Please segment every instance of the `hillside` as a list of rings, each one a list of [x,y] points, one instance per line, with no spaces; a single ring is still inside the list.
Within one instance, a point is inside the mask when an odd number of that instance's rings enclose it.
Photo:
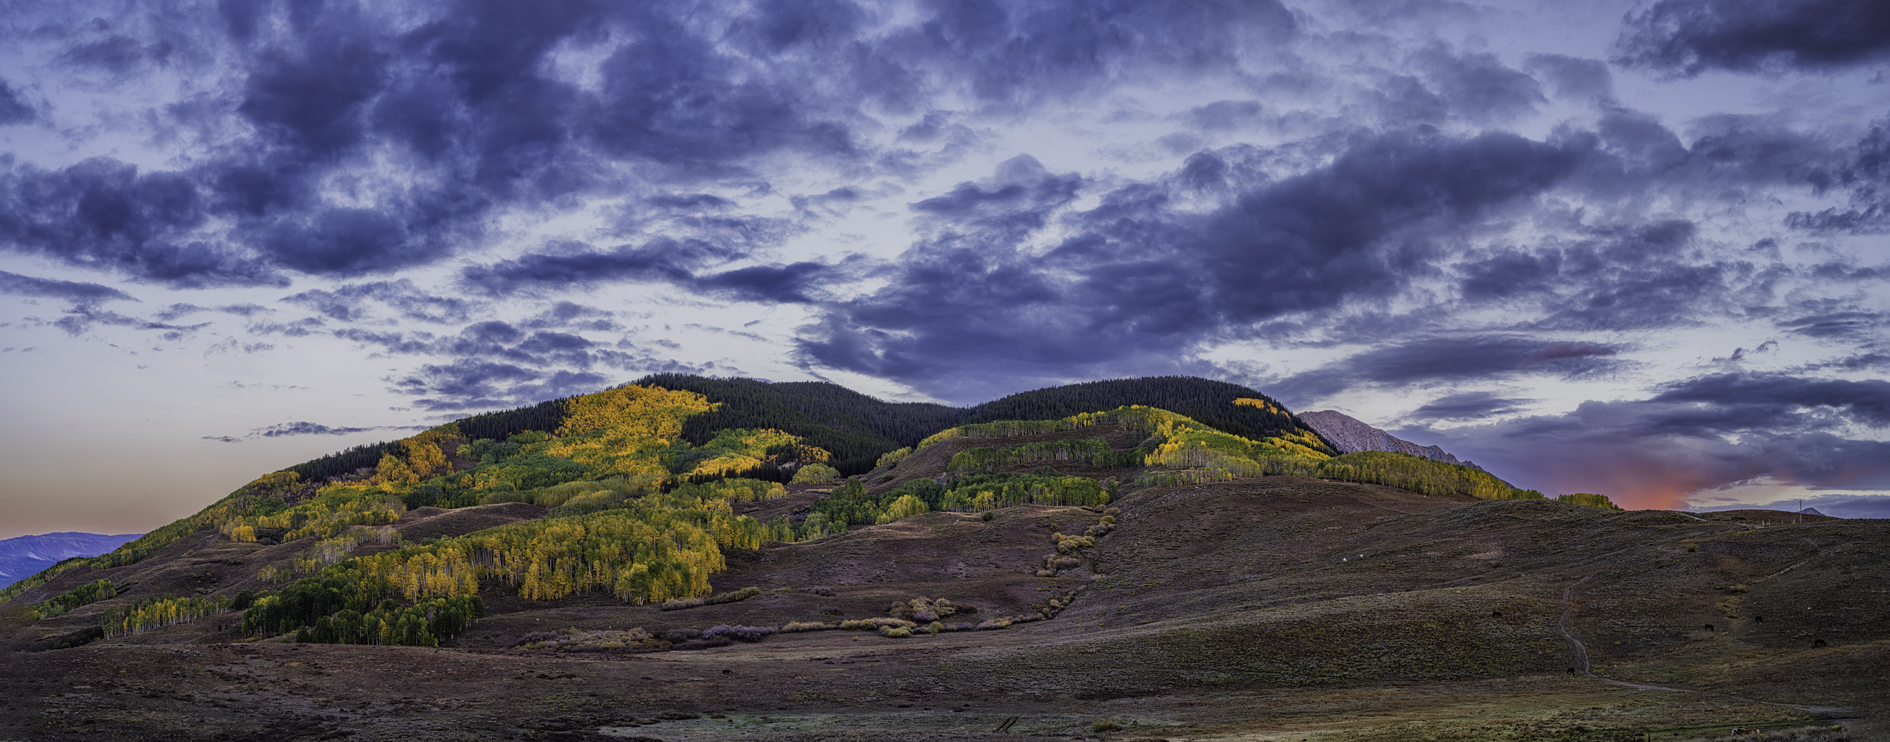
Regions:
[[[312,481],[297,467],[266,475],[199,513],[101,558],[68,562],[6,591],[0,610],[0,738],[109,739],[149,729],[190,729],[182,738],[513,739],[983,739],[1021,735],[1123,739],[1675,739],[1837,722],[1867,734],[1890,703],[1889,531],[1879,522],[1814,519],[1786,524],[1658,512],[1622,513],[1597,494],[1548,499],[1475,469],[1379,450],[1341,454],[1264,396],[1189,397],[1213,385],[1149,380],[1046,390],[1001,401],[1021,419],[980,419],[992,410],[894,406],[825,386],[698,380],[696,390],[634,385],[443,426],[382,447],[374,463]],[[855,477],[841,478],[834,453],[814,443],[851,437],[895,443]],[[1222,412],[1213,423],[1140,402],[1083,410],[1082,405],[1137,395]],[[1649,696],[1619,682],[1678,689]],[[923,420],[954,422],[916,437]]]

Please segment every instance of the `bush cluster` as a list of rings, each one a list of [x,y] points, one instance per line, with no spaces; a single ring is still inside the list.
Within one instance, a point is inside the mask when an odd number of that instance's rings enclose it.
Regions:
[[[734,640],[751,643],[760,641],[769,635],[777,633],[778,629],[771,627],[748,626],[742,625],[719,625],[702,631],[701,638],[706,639],[712,639],[718,637],[726,637]]]
[[[904,620],[920,623],[932,623],[961,613],[966,614],[976,613],[978,609],[975,605],[956,603],[944,598],[933,600],[920,596],[907,601],[894,602],[888,609],[889,615]]]
[[[866,618],[841,621],[838,628],[844,630],[877,631],[884,628],[904,628],[908,630],[918,625],[911,621],[893,618]]]
[[[654,651],[667,648],[670,643],[656,639],[646,630],[639,628],[627,630],[602,630],[586,631],[573,628],[567,628],[552,632],[537,632],[525,635],[511,646],[515,648],[533,650],[548,650],[562,652],[593,652]]]
[[[763,591],[760,587],[750,586],[742,589],[718,594],[705,598],[679,598],[666,601],[659,605],[659,610],[666,611],[680,610],[705,605],[711,605],[738,602],[762,595]]]

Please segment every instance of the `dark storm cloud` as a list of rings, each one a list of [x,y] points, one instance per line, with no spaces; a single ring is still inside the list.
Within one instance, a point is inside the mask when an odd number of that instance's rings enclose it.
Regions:
[[[1851,311],[1803,316],[1777,321],[1778,327],[1796,334],[1816,338],[1847,339],[1866,339],[1884,324],[1885,317],[1879,313]]]
[[[1473,305],[1522,303],[1540,311],[1542,317],[1531,324],[1537,329],[1563,331],[1640,330],[1692,325],[1706,318],[1742,314],[1745,306],[1769,302],[1775,284],[1797,274],[1789,268],[1698,249],[1697,226],[1687,221],[1669,220],[1643,224],[1587,228],[1525,248],[1498,248],[1467,251],[1453,268],[1461,298]]]
[[[461,274],[460,281],[471,289],[490,295],[528,294],[586,288],[604,283],[627,282],[663,282],[686,284],[693,279],[693,271],[711,263],[735,259],[741,256],[726,247],[697,241],[681,241],[661,237],[641,245],[622,245],[610,250],[596,250],[587,245],[568,243],[557,245],[546,251],[490,265],[467,268]]]
[[[465,300],[452,297],[436,296],[423,291],[408,278],[396,281],[346,285],[333,291],[312,290],[285,297],[281,301],[303,306],[341,322],[358,322],[370,318],[370,303],[388,307],[405,319],[441,324],[465,322],[473,305]]]
[[[94,283],[46,279],[0,271],[0,293],[24,296],[57,298],[78,302],[95,302],[111,300],[138,301],[129,295],[117,289]]]
[[[1828,410],[1852,422],[1871,427],[1890,427],[1890,382],[1879,380],[1853,381],[1799,378],[1791,376],[1758,374],[1726,374],[1688,380],[1671,386],[1649,401],[1656,403],[1671,402],[1689,402],[1731,409],[1765,419],[1780,419],[1800,415],[1802,410]]]
[[[1612,346],[1581,342],[1554,342],[1522,335],[1500,334],[1460,337],[1429,337],[1384,344],[1348,357],[1342,361],[1282,379],[1267,388],[1290,406],[1303,406],[1359,386],[1372,385],[1409,386],[1436,383],[1499,381],[1530,374],[1570,379],[1613,373],[1627,364],[1613,358],[1620,350]],[[1478,401],[1467,398],[1458,404]]]
[[[168,41],[157,41],[147,46],[135,39],[122,35],[110,35],[96,40],[80,42],[68,48],[61,56],[61,61],[72,65],[97,68],[116,74],[123,74],[148,61],[161,64],[171,56],[173,48]]]
[[[701,277],[694,281],[694,286],[701,290],[719,294],[734,300],[776,304],[783,303],[811,303],[815,300],[809,294],[823,283],[834,280],[836,272],[829,266],[809,261],[780,266],[760,266],[738,269]]]
[[[1546,102],[1538,82],[1531,76],[1503,65],[1495,56],[1488,53],[1454,54],[1440,46],[1427,49],[1415,55],[1416,66],[1424,72],[1425,79],[1451,107],[1470,120],[1489,123],[1502,123],[1531,112],[1538,105]]]
[[[1426,421],[1452,421],[1473,420],[1506,415],[1516,412],[1534,400],[1504,397],[1487,392],[1466,392],[1438,398],[1421,406],[1409,415],[1414,419]]]
[[[519,326],[527,330],[548,329],[559,329],[583,331],[610,332],[618,331],[623,328],[614,320],[611,312],[567,301],[558,301],[543,312],[523,322]]]
[[[1890,371],[1890,353],[1876,352],[1866,352],[1856,354],[1830,361],[1811,364],[1807,365],[1804,370],[1811,371],[1830,369],[1849,371]]]
[[[1191,127],[1207,131],[1220,131],[1240,129],[1253,123],[1262,114],[1263,106],[1259,101],[1249,100],[1224,100],[1193,108],[1186,112],[1182,117]]]
[[[158,320],[169,321],[194,314],[206,312],[214,312],[246,317],[269,313],[275,311],[265,307],[253,304],[226,305],[218,307],[205,307],[187,303],[174,303],[153,316]]]
[[[734,372],[713,363],[698,365],[679,362],[642,348],[626,339],[606,344],[566,330],[622,331],[608,313],[568,302],[559,302],[531,321],[516,324],[500,321],[474,322],[453,335],[345,328],[332,332],[333,336],[391,356],[415,356],[435,361],[387,379],[395,392],[413,396],[416,407],[435,412],[476,410],[533,403],[560,396],[591,392],[613,383],[613,378],[652,372],[706,373],[711,371]]]
[[[621,184],[620,164],[653,163],[640,178],[699,180],[746,172],[754,158],[784,153],[848,161],[862,157],[848,128],[856,101],[847,90],[817,96],[804,88],[808,68],[845,69],[849,25],[787,16],[802,11],[785,7],[754,33],[780,52],[775,58],[735,53],[724,44],[727,28],[680,4],[419,3],[407,9],[413,23],[396,25],[349,4],[274,6],[224,14],[225,39],[212,32],[193,43],[246,75],[209,104],[164,108],[173,118],[158,125],[219,141],[214,153],[183,170],[146,172],[108,158],[51,170],[9,162],[0,179],[0,246],[151,281],[180,285],[284,284],[286,272],[355,277],[433,263],[482,238],[486,215],[506,206],[537,213],[554,199],[615,192]],[[65,60],[124,73],[162,55],[167,39],[89,36],[77,27],[44,29],[48,38],[71,37]],[[551,76],[550,56],[558,49],[599,50],[601,89],[584,91]],[[370,206],[335,203],[322,186],[340,177],[371,190]],[[33,113],[8,86],[0,97],[0,124],[24,121]],[[234,112],[248,127],[233,140],[224,114],[196,115],[198,109]],[[672,201],[670,208],[714,209],[721,203]]]
[[[1642,11],[1629,14],[1615,46],[1616,62],[1688,77],[1713,69],[1748,73],[1793,68],[1820,71],[1890,59],[1890,8],[1875,0],[1661,0]]]
[[[915,210],[938,219],[934,233],[900,259],[891,284],[869,297],[830,306],[799,344],[805,361],[892,378],[967,401],[1101,368],[1172,372],[1186,367],[1191,345],[1240,325],[1333,308],[1349,300],[1397,295],[1434,257],[1425,237],[1539,195],[1574,170],[1585,152],[1503,134],[1458,138],[1419,132],[1360,138],[1321,168],[1285,179],[1238,178],[1254,185],[1205,215],[1177,211],[1174,192],[1198,187],[1198,161],[1162,182],[1128,185],[1103,195],[1096,209],[1064,214],[1083,182],[1046,172],[1034,161],[1012,160],[990,182],[962,184],[947,195],[914,204]],[[1041,256],[1022,251],[1022,243],[1060,212],[1071,235]],[[1004,378],[1003,387],[946,389],[949,384],[984,384],[972,378]]]
[[[101,157],[55,171],[9,162],[0,175],[0,243],[24,253],[43,255],[81,267],[118,272],[145,279],[188,286],[264,284],[280,285],[284,282],[267,266],[233,248],[197,239],[196,231],[207,220],[201,192],[190,176],[173,172],[139,173],[135,166]]]
[[[4,79],[0,79],[0,126],[4,126],[27,123],[35,119],[37,115],[32,107],[25,102],[17,91]]]
[[[866,87],[891,103],[904,100],[901,87],[925,69],[940,87],[962,87],[989,105],[1010,107],[1090,92],[1102,84],[1152,70],[1197,74],[1234,69],[1241,53],[1281,46],[1298,32],[1293,13],[1275,0],[1212,0],[1200,3],[1142,3],[1129,0],[1052,0],[1045,2],[1009,3],[978,0],[930,5],[916,24],[889,34],[875,51],[883,65],[861,65],[875,77]]]
[[[210,323],[201,323],[190,325],[180,325],[134,317],[103,309],[91,303],[78,303],[67,309],[60,319],[47,323],[59,328],[74,337],[82,336],[98,325],[125,327],[145,331],[156,331],[164,340],[175,340],[180,339],[207,327]]]
[[[1808,231],[1862,234],[1879,234],[1890,231],[1890,118],[1876,121],[1867,133],[1839,154],[1840,161],[1815,175],[1814,183],[1822,189],[1829,188],[1849,192],[1851,204],[1847,207],[1831,207],[1815,212],[1794,212],[1787,217],[1787,226]]]
[[[1539,75],[1547,84],[1553,95],[1559,98],[1584,102],[1604,102],[1613,100],[1614,95],[1612,75],[1604,61],[1554,54],[1529,54],[1525,59],[1525,68]]]

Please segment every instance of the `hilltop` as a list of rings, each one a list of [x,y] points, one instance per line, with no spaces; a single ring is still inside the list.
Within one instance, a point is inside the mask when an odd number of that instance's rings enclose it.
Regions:
[[[1193,379],[1130,380],[1041,390],[970,408],[886,403],[830,385],[655,376],[643,383],[468,420],[266,474],[199,513],[99,558],[70,560],[6,591],[1,610],[0,735],[91,740],[172,728],[180,738],[529,739],[977,739],[1023,735],[1120,739],[1673,739],[1832,723],[1868,733],[1886,703],[1890,532],[1879,522],[1809,518],[1793,524],[1616,508],[1599,494],[1548,498],[1475,469],[1387,451],[1343,452],[1257,390]],[[1672,689],[1650,695],[1621,683]]]

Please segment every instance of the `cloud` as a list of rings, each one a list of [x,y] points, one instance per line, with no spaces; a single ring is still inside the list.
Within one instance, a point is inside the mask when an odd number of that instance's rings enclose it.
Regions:
[[[1425,271],[1434,254],[1425,237],[1535,197],[1573,172],[1585,153],[1504,133],[1458,138],[1420,130],[1360,138],[1336,154],[1327,165],[1284,179],[1222,176],[1222,182],[1254,183],[1204,211],[1183,207],[1197,190],[1204,161],[1192,157],[1185,169],[1156,182],[1126,185],[1101,195],[1094,209],[1069,211],[1085,181],[1047,172],[1034,160],[1008,160],[988,182],[961,184],[945,195],[915,203],[914,210],[933,220],[932,233],[899,258],[888,285],[868,297],[823,305],[823,314],[798,341],[803,362],[890,378],[964,402],[1098,373],[1171,373],[1204,367],[1187,356],[1196,344],[1270,320],[1396,295]],[[1053,224],[1065,233],[1045,251],[1029,244]],[[1248,165],[1221,160],[1229,171]]]
[[[614,313],[568,301],[559,301],[538,315],[526,320],[518,326],[524,329],[563,329],[583,331],[608,332],[620,331],[622,327],[613,319]]]
[[[1628,401],[1586,401],[1567,414],[1530,416],[1433,432],[1449,451],[1470,457],[1518,484],[1548,491],[1589,491],[1606,493],[1634,507],[1675,508],[1690,494],[1758,481],[1823,489],[1849,488],[1890,489],[1890,442],[1843,436],[1840,430],[1890,428],[1890,382],[1828,380],[1767,373],[1734,373],[1696,377],[1669,384],[1650,397]]]
[[[693,279],[693,270],[711,264],[736,259],[741,255],[719,246],[698,241],[682,241],[660,238],[641,245],[622,245],[610,250],[597,250],[579,243],[560,243],[545,251],[490,265],[469,267],[461,272],[460,281],[470,289],[490,295],[534,294],[588,287],[614,282],[664,282],[687,284]]]
[[[233,248],[199,239],[196,231],[207,220],[201,194],[192,178],[175,172],[139,173],[136,166],[105,158],[95,158],[58,170],[0,161],[6,168],[0,171],[0,247],[55,258],[75,266],[119,272],[145,279],[186,286],[281,284],[283,280],[265,265]]]
[[[332,427],[305,421],[278,424],[258,429],[252,434],[264,437],[276,437],[310,435],[344,435],[369,431],[377,428],[365,427]]]
[[[423,291],[409,278],[391,282],[376,282],[346,285],[333,291],[311,290],[284,297],[283,302],[304,306],[332,319],[343,322],[360,322],[369,318],[368,303],[377,303],[392,309],[404,319],[440,324],[464,322],[474,306],[469,301],[449,296],[436,296]]]
[[[1493,393],[1480,391],[1453,394],[1438,398],[1421,406],[1410,414],[1412,418],[1425,421],[1456,421],[1485,419],[1507,415],[1520,411],[1535,400],[1499,396]]]
[[[1493,55],[1486,53],[1455,54],[1440,46],[1432,46],[1415,55],[1414,62],[1441,100],[1446,102],[1462,116],[1481,123],[1504,123],[1531,112],[1539,105],[1547,102],[1536,80],[1525,73],[1506,67]]]
[[[1533,53],[1526,56],[1524,67],[1540,76],[1546,81],[1552,94],[1558,98],[1587,103],[1602,103],[1614,101],[1613,79],[1606,63],[1600,60],[1553,54]]]
[[[1890,427],[1890,381],[1876,380],[1855,381],[1807,378],[1778,374],[1737,373],[1695,378],[1671,385],[1649,401],[1653,403],[1682,402],[1699,404],[1735,411],[1738,415],[1771,421],[1794,419],[1807,414],[1801,410],[1827,410],[1857,424],[1878,428]]]
[[[424,430],[427,426],[371,426],[361,427],[331,426],[305,421],[295,421],[251,429],[248,433],[240,436],[202,436],[201,439],[227,443],[235,443],[262,438],[276,438],[318,435],[323,436],[335,436],[350,435],[378,430],[397,431]]]
[[[1618,347],[1586,342],[1554,341],[1518,334],[1481,334],[1477,335],[1424,337],[1398,342],[1386,342],[1333,363],[1283,379],[1268,387],[1290,405],[1305,406],[1366,384],[1395,387],[1499,381],[1530,374],[1572,379],[1615,373],[1629,364],[1615,359]],[[1482,398],[1486,405],[1494,399]]]
[[[16,90],[5,79],[0,79],[0,126],[6,126],[26,123],[35,119],[37,115],[32,107],[27,104]]]
[[[82,303],[91,303],[114,300],[138,301],[128,294],[114,288],[95,283],[45,279],[0,271],[0,293],[37,297],[57,298]]]
[[[238,304],[213,307],[205,307],[187,303],[174,303],[153,316],[158,320],[169,321],[194,314],[205,312],[214,312],[246,317],[270,313],[275,310],[255,304]]]
[[[1646,9],[1628,14],[1616,43],[1614,62],[1646,68],[1688,78],[1713,69],[1747,73],[1795,69],[1821,71],[1890,59],[1890,9],[1873,0],[1661,0]]]

